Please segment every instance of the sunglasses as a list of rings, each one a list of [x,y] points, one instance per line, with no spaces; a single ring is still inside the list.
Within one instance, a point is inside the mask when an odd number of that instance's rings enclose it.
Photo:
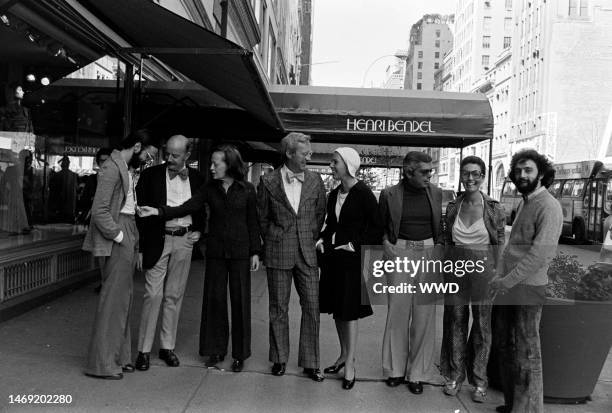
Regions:
[[[476,179],[480,178],[484,175],[482,172],[478,171],[465,171],[460,174],[462,178],[467,179],[471,177],[471,178]]]

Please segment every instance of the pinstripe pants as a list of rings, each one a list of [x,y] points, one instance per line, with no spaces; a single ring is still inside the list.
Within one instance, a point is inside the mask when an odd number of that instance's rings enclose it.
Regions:
[[[300,303],[302,311],[301,318],[298,358],[298,366],[305,368],[319,368],[319,330],[320,324],[319,301],[319,285],[318,268],[308,266],[300,252],[297,256],[296,265],[291,269],[285,269],[267,268],[267,274],[269,297],[269,335],[270,343],[269,360],[273,363],[286,363],[289,357],[289,331],[288,308],[291,291],[292,279],[295,279],[296,289],[300,298]]]

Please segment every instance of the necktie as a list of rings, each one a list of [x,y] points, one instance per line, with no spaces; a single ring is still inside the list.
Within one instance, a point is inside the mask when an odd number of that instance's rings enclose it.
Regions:
[[[168,169],[169,176],[170,180],[173,180],[178,174],[182,180],[186,180],[189,176],[189,173],[187,168],[184,168],[180,171],[174,171],[170,169]]]
[[[287,171],[287,180],[289,184],[293,183],[293,182],[296,178],[299,182],[303,183],[304,181],[304,172],[296,173],[295,173],[291,171]]]

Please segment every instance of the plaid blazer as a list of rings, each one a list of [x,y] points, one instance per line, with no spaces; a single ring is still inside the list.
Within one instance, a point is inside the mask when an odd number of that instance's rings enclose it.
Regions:
[[[320,177],[317,173],[306,170],[302,186],[298,214],[293,210],[284,190],[280,168],[262,177],[259,184],[257,194],[257,202],[259,214],[259,221],[264,243],[264,263],[267,267],[279,269],[291,269],[296,265],[296,251],[301,251],[305,261],[310,266],[315,267],[317,263],[315,248],[315,243],[319,236],[320,230],[324,222],[326,209],[326,195],[324,185]]]
[[[489,235],[491,245],[503,245],[505,241],[505,225],[506,219],[504,210],[500,203],[481,192],[484,200],[484,223]],[[445,244],[449,245],[453,245],[452,236],[452,229],[458,213],[458,208],[463,199],[464,195],[460,194],[456,199],[448,203],[446,211],[446,230],[444,234],[445,240]]]

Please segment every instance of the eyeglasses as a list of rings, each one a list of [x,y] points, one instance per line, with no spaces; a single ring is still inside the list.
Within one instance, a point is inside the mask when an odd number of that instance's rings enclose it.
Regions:
[[[480,178],[484,175],[482,172],[478,171],[465,171],[461,172],[461,177],[465,179],[471,178],[476,179]]]

